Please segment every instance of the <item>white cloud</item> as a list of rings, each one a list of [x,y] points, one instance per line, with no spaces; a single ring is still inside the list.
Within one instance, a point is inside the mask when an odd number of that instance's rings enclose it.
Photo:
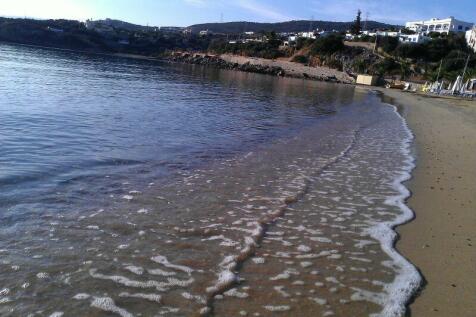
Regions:
[[[287,21],[295,19],[288,15],[283,14],[274,8],[269,6],[264,5],[255,0],[239,0],[234,4],[239,7],[248,11],[261,18],[272,21]]]

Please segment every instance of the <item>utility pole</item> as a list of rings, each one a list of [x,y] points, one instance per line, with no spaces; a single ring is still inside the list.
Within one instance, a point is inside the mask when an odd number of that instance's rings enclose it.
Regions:
[[[441,87],[439,83],[439,80],[441,72],[443,59],[440,62],[439,70],[438,73],[436,83],[437,81],[437,90],[438,94],[440,93]]]
[[[367,29],[369,20],[370,14],[369,12],[366,12],[366,18],[364,23],[364,27],[363,30],[365,31],[369,30]]]
[[[465,66],[463,73],[462,79],[464,82],[464,77],[465,77],[469,62],[470,58],[471,55],[469,53],[468,55]]]
[[[465,88],[464,85],[464,80],[468,66],[470,58],[471,55],[469,53],[466,61],[465,67],[463,71],[463,74],[461,79],[462,87],[460,91],[464,91],[463,88]]]
[[[436,82],[439,82],[439,80],[441,72],[442,65],[443,59],[440,61],[440,64],[438,73]]]

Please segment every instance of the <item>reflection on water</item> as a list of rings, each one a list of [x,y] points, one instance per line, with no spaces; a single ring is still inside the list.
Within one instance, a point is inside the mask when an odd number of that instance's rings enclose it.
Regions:
[[[384,226],[377,235],[373,229],[402,215],[401,208],[388,202],[390,197],[399,197],[401,190],[395,186],[395,179],[410,168],[404,148],[410,137],[400,117],[388,106],[383,106],[375,96],[348,87],[218,70],[5,45],[0,45],[0,187],[0,314],[7,316],[150,316],[169,315],[266,316],[271,315],[332,316],[366,315],[386,310],[387,315],[399,315],[417,277],[412,266],[384,248],[389,229]]]
[[[0,85],[0,134],[2,150],[0,165],[0,183],[8,190],[3,190],[0,197],[10,208],[21,202],[38,202],[38,198],[57,190],[57,184],[71,184],[86,178],[90,194],[101,190],[101,186],[90,188],[94,178],[112,177],[118,182],[131,181],[131,175],[153,178],[181,169],[185,170],[205,160],[228,157],[283,135],[291,134],[304,125],[312,124],[316,117],[334,110],[334,105],[349,103],[348,93],[343,96],[346,101],[337,100],[324,91],[331,89],[324,85],[319,92],[316,86],[300,81],[287,81],[240,73],[214,71],[196,67],[171,66],[155,63],[2,45],[0,49],[0,63],[2,70]],[[35,201],[30,201],[34,189]],[[44,199],[57,199],[50,196]]]

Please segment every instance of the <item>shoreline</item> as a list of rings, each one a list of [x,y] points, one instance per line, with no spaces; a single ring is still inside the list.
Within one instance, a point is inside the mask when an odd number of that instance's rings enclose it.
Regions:
[[[230,70],[269,75],[281,77],[303,79],[317,81],[329,82],[343,84],[354,84],[355,80],[347,73],[326,67],[312,67],[297,63],[278,59],[274,60],[254,57],[249,57],[227,54],[215,55],[204,53],[173,52],[163,57],[159,60],[167,62],[182,64],[198,65],[217,68],[217,69]]]
[[[360,87],[369,90],[375,90],[383,93],[383,101],[395,105],[414,135],[414,148],[417,167],[411,172],[412,178],[403,184],[411,191],[411,196],[404,201],[414,211],[416,218],[400,225],[396,229],[400,237],[394,244],[399,253],[419,269],[426,281],[419,294],[413,297],[409,310],[416,316],[473,316],[476,309],[474,298],[476,291],[476,253],[474,249],[476,218],[474,212],[476,208],[476,102],[451,98],[442,98],[373,87]],[[167,62],[160,59],[128,54],[111,54],[65,50],[74,52]],[[47,47],[42,47],[47,49],[64,50]]]
[[[414,296],[409,308],[410,313],[415,316],[473,316],[476,309],[474,298],[476,291],[476,255],[474,249],[476,218],[474,214],[476,191],[476,165],[476,104],[471,101],[435,98],[393,90],[376,88],[384,97],[392,99],[389,103],[402,108],[402,114],[415,136],[414,145],[416,160],[416,167],[412,173],[412,178],[404,185],[413,193],[407,200],[407,205],[415,212],[415,219],[398,227],[399,239],[396,243],[396,249],[419,269],[425,281],[419,293]]]

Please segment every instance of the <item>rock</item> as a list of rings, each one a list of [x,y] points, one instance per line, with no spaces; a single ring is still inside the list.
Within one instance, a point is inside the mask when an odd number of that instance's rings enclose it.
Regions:
[[[205,54],[194,54],[173,52],[168,55],[164,56],[163,60],[171,62],[178,63],[198,65],[215,67],[220,69],[235,70],[252,73],[257,73],[283,77],[301,78],[338,83],[351,83],[353,80],[343,81],[339,80],[336,76],[312,76],[306,73],[298,74],[288,73],[282,68],[278,66],[271,66],[256,64],[251,64],[249,61],[243,64],[227,62],[218,56],[214,56]]]

